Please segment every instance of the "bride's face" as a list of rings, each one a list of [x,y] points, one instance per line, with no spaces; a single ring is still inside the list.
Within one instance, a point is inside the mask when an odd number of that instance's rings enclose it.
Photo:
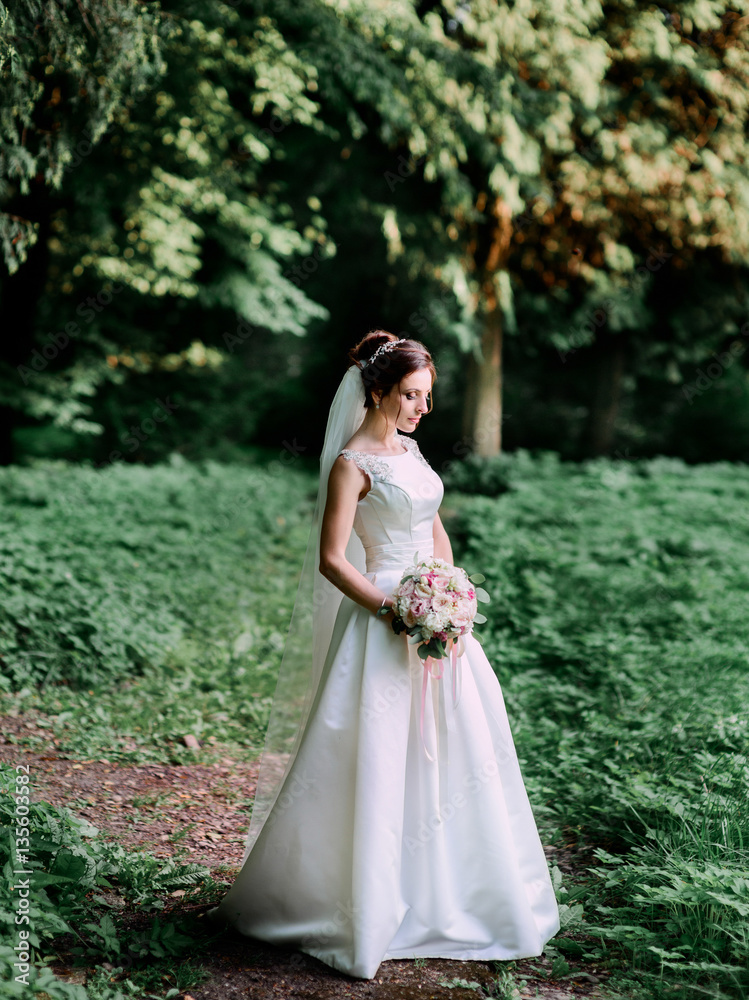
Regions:
[[[409,374],[402,379],[399,385],[394,386],[387,396],[383,397],[380,402],[380,411],[387,419],[389,424],[395,421],[397,430],[412,432],[419,426],[420,419],[429,409],[429,396],[432,386],[432,376],[430,370],[419,370]]]

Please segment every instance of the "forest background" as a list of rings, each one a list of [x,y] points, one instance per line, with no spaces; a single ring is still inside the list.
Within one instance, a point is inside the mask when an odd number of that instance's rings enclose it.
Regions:
[[[502,690],[560,906],[562,929],[537,960],[509,963],[384,962],[375,995],[603,1000],[744,1000],[749,994],[749,736],[747,732],[749,544],[749,225],[747,0],[647,4],[590,0],[272,0],[12,0],[0,8],[0,699],[0,996],[81,1000],[290,995],[368,998],[371,984],[352,982],[302,955],[212,937],[200,917],[235,876],[317,486],[315,467],[329,406],[351,346],[372,327],[424,340],[438,363],[434,410],[418,433],[420,447],[447,485],[442,512],[459,564],[485,573],[492,600],[483,638]],[[31,938],[18,941],[18,809],[30,820]],[[15,980],[16,945],[30,950],[28,985]]]
[[[749,342],[746,4],[706,0],[662,6],[629,3],[299,2],[42,2],[27,1],[1,8],[0,235],[7,272],[0,280],[0,464],[36,456],[147,463],[173,453],[228,458],[255,444],[314,456],[349,346],[375,326],[425,340],[439,364],[438,406],[422,431],[427,449],[444,459],[523,448],[553,449],[563,456],[672,454],[694,461],[747,458],[749,442],[746,348]]]

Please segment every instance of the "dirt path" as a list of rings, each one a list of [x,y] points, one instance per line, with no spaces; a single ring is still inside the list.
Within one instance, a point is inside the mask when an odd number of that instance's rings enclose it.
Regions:
[[[204,763],[177,765],[115,763],[107,760],[71,760],[55,750],[34,749],[23,745],[27,736],[40,734],[32,717],[0,717],[0,762],[30,764],[33,798],[68,807],[97,827],[104,838],[166,858],[177,855],[182,863],[195,862],[207,866],[217,880],[230,883],[240,867],[248,821],[248,803],[254,792],[258,764],[238,763],[213,751]],[[490,963],[437,960],[383,962],[374,981],[356,980],[339,973],[307,955],[273,947],[227,931],[210,954],[199,958],[211,978],[182,996],[200,1000],[272,1000],[332,1000],[376,998],[380,1000],[464,1000],[488,995],[497,974]],[[590,967],[556,982],[548,979],[550,960],[543,957],[511,963],[514,977],[527,980],[527,986],[512,999],[561,1000],[599,996],[598,984],[606,975]],[[571,870],[575,860],[570,853],[546,848],[549,858],[564,871]],[[480,983],[487,992],[443,985],[456,979]],[[168,914],[179,916],[179,902],[176,898]],[[72,981],[81,977],[70,970],[55,969],[58,974],[69,972]]]

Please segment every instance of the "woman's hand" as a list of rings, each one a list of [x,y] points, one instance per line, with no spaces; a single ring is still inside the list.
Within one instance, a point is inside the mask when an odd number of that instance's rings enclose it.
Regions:
[[[388,613],[378,613],[377,616],[379,618],[387,624],[389,628],[392,628],[392,624],[396,616],[393,607],[393,601],[389,598],[385,598],[381,607],[388,607]]]

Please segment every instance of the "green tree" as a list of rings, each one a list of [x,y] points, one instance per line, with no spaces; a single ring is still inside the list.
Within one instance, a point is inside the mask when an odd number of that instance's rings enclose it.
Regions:
[[[52,7],[22,0],[12,18],[4,9],[1,182],[8,266],[17,268],[34,233],[40,237],[27,262],[0,286],[3,308],[25,309],[19,330],[0,350],[0,390],[10,412],[90,433],[102,429],[95,407],[130,376],[202,366],[240,378],[239,361],[265,331],[294,336],[321,329],[340,280],[369,267],[383,281],[382,308],[408,315],[408,331],[420,336],[432,323],[452,339],[451,355],[468,353],[463,430],[476,451],[489,456],[501,448],[504,339],[509,334],[529,352],[543,352],[573,380],[589,381],[587,447],[593,454],[609,449],[626,380],[634,373],[667,369],[669,377],[736,327],[745,277],[749,203],[743,148],[747,102],[746,1],[702,0],[675,8],[638,8],[623,2],[520,3],[396,0],[375,7],[363,0],[243,0],[230,4],[193,0],[187,5],[68,1]],[[710,260],[710,274],[730,273],[720,331],[689,319],[691,306],[665,316],[657,295]],[[69,321],[80,327],[76,343],[29,375],[30,361]],[[336,250],[348,217],[361,242],[341,259]],[[68,139],[91,120],[91,153],[78,153]],[[117,309],[98,309],[97,295],[110,296],[117,288]],[[47,52],[65,44],[59,57],[48,74]],[[325,260],[325,288],[310,275]],[[65,12],[67,33],[61,30],[56,9]]]
[[[428,218],[409,235],[393,209],[385,214],[393,254],[401,254],[411,273],[420,267],[450,284],[463,313],[459,328],[473,330],[474,362],[467,384],[465,428],[480,454],[491,455],[501,448],[503,335],[515,329],[513,290],[535,272],[541,293],[558,301],[560,315],[571,314],[568,330],[548,326],[534,334],[537,343],[552,343],[564,356],[597,340],[600,344],[590,411],[589,444],[593,452],[608,448],[625,370],[624,341],[651,337],[650,278],[677,250],[681,268],[691,266],[702,249],[718,248],[728,266],[741,267],[747,256],[749,195],[744,160],[748,87],[746,33],[741,31],[747,4],[710,0],[677,8],[639,8],[625,3],[577,4],[416,3],[400,0],[375,11],[363,3],[330,4],[328,21],[319,16],[315,34],[300,29],[316,5],[273,4],[274,14],[301,43],[350,52],[330,86],[347,109],[353,139],[375,128],[383,142],[403,154],[394,185],[413,175],[439,187],[440,240]],[[325,64],[318,60],[324,87]]]
[[[294,258],[335,253],[319,216],[301,232],[272,174],[278,132],[293,122],[315,127],[315,105],[304,93],[314,88],[314,67],[298,61],[266,18],[244,18],[229,6],[205,2],[188,11],[151,8],[153,73],[131,72],[140,50],[124,30],[142,7],[131,2],[119,8],[71,3],[67,43],[75,49],[74,57],[62,49],[57,57],[61,74],[109,81],[111,96],[90,110],[84,148],[74,142],[80,103],[52,96],[58,117],[59,151],[53,155],[42,139],[28,177],[11,186],[24,155],[10,146],[14,131],[8,128],[5,190],[11,216],[37,219],[23,231],[39,234],[39,245],[22,268],[2,284],[3,307],[24,315],[24,328],[3,346],[0,358],[0,390],[8,418],[17,412],[83,433],[100,433],[88,400],[104,383],[121,381],[129,369],[178,368],[201,326],[218,326],[227,315],[237,317],[225,331],[222,357],[260,329],[302,334],[312,320],[326,316],[284,269]],[[47,76],[43,66],[60,30],[55,9],[29,1],[23,5],[25,20],[5,14],[7,53],[4,72],[16,82],[7,95],[7,119],[31,94],[44,109],[48,102],[32,75]],[[36,25],[38,29],[20,76],[13,54]],[[9,270],[16,271],[24,257],[10,239]],[[106,59],[118,39],[127,57]],[[4,438],[0,460],[10,461],[10,437]],[[50,163],[47,174],[39,176],[40,162]],[[117,294],[117,309],[103,309]]]

